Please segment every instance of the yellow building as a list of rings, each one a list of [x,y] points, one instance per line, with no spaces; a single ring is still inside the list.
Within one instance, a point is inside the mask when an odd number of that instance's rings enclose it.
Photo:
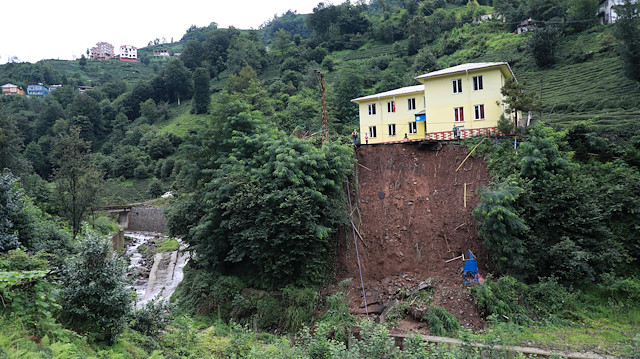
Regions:
[[[445,140],[454,139],[456,132],[461,139],[476,135],[494,133],[499,118],[505,111],[500,91],[508,77],[516,78],[506,61],[497,63],[470,63],[428,73],[415,78],[423,85],[402,88],[351,100],[359,104],[360,133],[361,143],[365,144],[365,133],[369,138],[369,144],[403,141],[405,132],[409,141],[429,139],[434,140]]]
[[[424,112],[425,108],[424,85],[418,85],[397,89],[351,100],[359,105],[360,133],[360,144],[366,144],[368,139],[368,144],[396,142],[403,141],[406,133],[408,140],[421,140],[425,138],[425,126],[424,121],[417,121],[415,114],[419,112]]]

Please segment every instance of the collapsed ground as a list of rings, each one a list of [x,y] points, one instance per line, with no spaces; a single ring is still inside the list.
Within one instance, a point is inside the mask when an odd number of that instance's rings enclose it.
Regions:
[[[478,202],[477,189],[489,183],[484,159],[469,157],[457,172],[456,169],[468,154],[468,149],[456,143],[445,144],[437,152],[416,143],[360,146],[356,149],[358,189],[353,196],[353,221],[357,229],[356,235],[369,314],[378,320],[383,320],[389,309],[418,288],[418,284],[428,279],[433,293],[433,305],[442,306],[457,318],[461,325],[481,328],[484,324],[467,289],[469,285],[462,282],[462,260],[447,261],[471,250],[478,260],[479,273],[483,276],[487,273],[488,254],[477,235],[475,221],[470,214]],[[347,289],[352,314],[364,315],[365,311],[356,253],[351,230],[339,247],[337,280],[353,278]],[[404,332],[411,330],[429,334],[427,325],[408,316],[391,331]],[[465,184],[467,197],[464,202]]]

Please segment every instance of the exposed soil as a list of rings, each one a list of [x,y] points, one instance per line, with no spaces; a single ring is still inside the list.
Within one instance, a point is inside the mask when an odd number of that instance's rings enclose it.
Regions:
[[[402,299],[404,293],[415,291],[418,283],[430,278],[434,296],[433,305],[442,306],[457,317],[462,325],[480,328],[485,324],[481,318],[462,278],[462,260],[446,261],[470,250],[477,257],[480,274],[486,275],[487,252],[477,235],[475,221],[470,214],[478,202],[477,189],[489,183],[484,159],[470,157],[457,172],[456,169],[468,154],[468,149],[457,144],[446,144],[437,152],[415,143],[385,145],[360,146],[356,149],[358,180],[358,188],[355,194],[352,187],[353,216],[357,231],[356,236],[369,312],[380,313],[397,299]],[[356,253],[351,230],[338,250],[337,280],[353,278],[347,290],[351,303],[351,313],[363,315],[365,311]],[[394,331],[406,332],[410,330],[428,333],[426,323],[406,319]],[[467,194],[466,209],[464,205],[465,182]]]

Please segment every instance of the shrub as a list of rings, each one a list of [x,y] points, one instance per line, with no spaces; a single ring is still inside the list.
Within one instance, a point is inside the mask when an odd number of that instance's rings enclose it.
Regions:
[[[394,321],[403,320],[408,315],[410,307],[410,303],[405,301],[398,304],[394,306],[388,311],[386,319],[393,322]]]
[[[601,283],[598,285],[600,289],[604,291],[610,300],[620,303],[636,303],[640,302],[640,281],[634,278],[617,278],[610,274],[605,274],[601,276]]]
[[[453,334],[457,332],[460,328],[460,324],[456,318],[444,308],[439,306],[435,306],[430,308],[426,314],[424,319],[427,321],[430,330],[432,334],[440,336],[444,335]]]
[[[575,305],[575,296],[566,289],[563,285],[559,284],[557,278],[551,277],[549,278],[541,278],[538,284],[530,285],[524,299],[526,307],[531,315],[538,320],[554,321],[555,318],[561,318],[568,319],[574,313]]]
[[[481,313],[485,318],[493,316],[500,320],[512,321],[518,324],[528,323],[530,320],[526,315],[525,309],[520,303],[520,298],[528,289],[527,285],[510,276],[506,276],[502,277],[496,281],[491,280],[489,275],[483,284],[470,288],[475,296],[476,303]]]
[[[124,326],[126,317],[130,312],[131,292],[126,286],[127,282],[124,276],[126,265],[121,258],[115,255],[111,248],[112,244],[107,238],[90,232],[86,237],[79,242],[77,255],[68,260],[62,274],[63,286],[63,311],[67,319],[75,326],[81,327],[94,333],[98,339],[113,342]]]
[[[265,330],[277,328],[281,319],[283,311],[282,304],[279,300],[272,296],[267,295],[262,298],[257,300],[256,305],[256,313],[255,315],[257,327],[262,330]]]
[[[285,308],[284,313],[284,326],[285,330],[292,332],[296,331],[306,324],[310,322],[317,305],[318,297],[318,292],[311,288],[297,288],[292,286],[288,286],[283,289],[283,304]]]
[[[141,179],[148,178],[149,174],[149,172],[146,166],[142,164],[139,164],[134,170],[134,177],[138,179]]]
[[[157,178],[153,178],[149,184],[148,188],[148,192],[149,196],[153,198],[157,198],[161,196],[164,192],[162,188],[162,184],[160,182]]]
[[[155,299],[146,303],[141,309],[137,310],[132,313],[131,328],[143,334],[150,336],[156,336],[169,322],[173,306],[163,300],[155,300]]]

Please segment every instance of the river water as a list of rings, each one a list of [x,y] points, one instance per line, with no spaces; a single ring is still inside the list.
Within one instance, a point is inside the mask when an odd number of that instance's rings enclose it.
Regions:
[[[133,279],[131,288],[137,292],[136,308],[139,309],[150,300],[156,298],[164,300],[168,300],[184,277],[183,269],[189,258],[189,253],[184,250],[184,246],[180,241],[180,250],[176,251],[162,252],[156,253],[151,261],[147,261],[139,250],[141,245],[152,242],[158,239],[166,238],[161,233],[149,232],[125,231],[125,239],[126,253],[130,261],[128,271],[128,276]]]

